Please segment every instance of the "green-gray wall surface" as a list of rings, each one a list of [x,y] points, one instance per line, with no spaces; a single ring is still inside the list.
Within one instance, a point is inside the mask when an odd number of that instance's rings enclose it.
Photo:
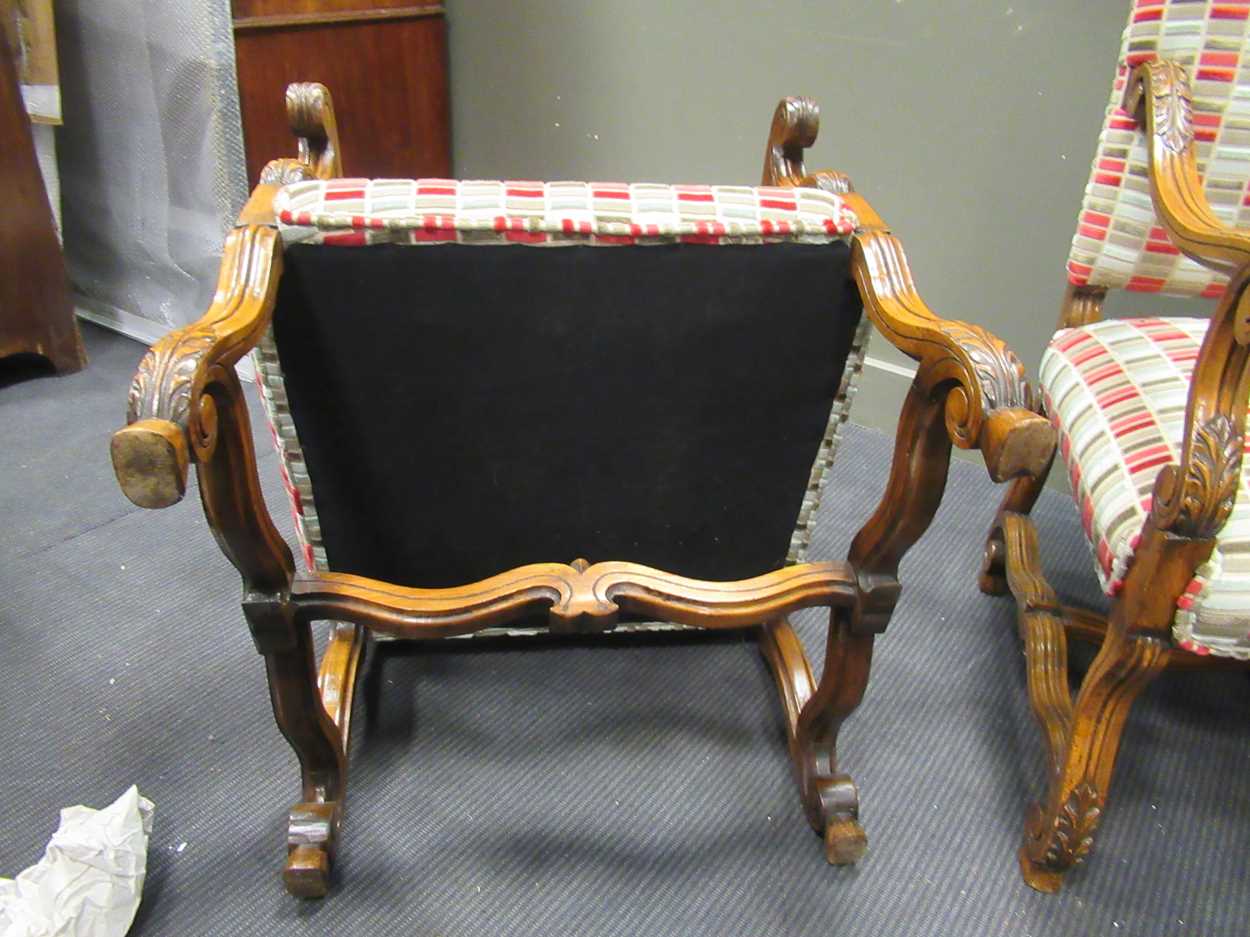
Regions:
[[[1064,266],[1111,84],[1130,0],[853,0],[764,4],[750,0],[620,0],[448,0],[454,169],[461,178],[576,179],[757,184],[771,115],[781,96],[808,95],[821,105],[821,130],[806,165],[844,171],[902,239],[922,295],[937,314],[982,324],[1009,342],[1033,374],[1052,331],[1065,284]],[[857,423],[893,431],[911,363],[876,336],[850,418]],[[1195,314],[1204,311],[1141,295],[1113,297],[1108,313]]]

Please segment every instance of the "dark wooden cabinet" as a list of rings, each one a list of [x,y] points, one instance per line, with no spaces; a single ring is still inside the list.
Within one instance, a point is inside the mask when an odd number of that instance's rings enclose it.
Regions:
[[[37,160],[29,121],[8,44],[0,33],[0,149],[0,189],[4,194],[4,210],[0,212],[0,358],[16,354],[40,354],[62,373],[80,370],[87,361],[76,322],[61,247],[56,233],[52,211]]]
[[[232,0],[241,110],[249,183],[254,185],[266,161],[292,154],[284,103],[285,86],[296,81],[315,81],[327,85],[342,113],[340,132],[351,143],[342,157],[346,175],[369,177],[451,176],[446,37],[443,5],[402,3],[398,0]]]

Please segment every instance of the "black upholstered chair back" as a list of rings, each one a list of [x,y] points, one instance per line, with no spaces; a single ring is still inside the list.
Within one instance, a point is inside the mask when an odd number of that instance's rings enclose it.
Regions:
[[[704,579],[741,579],[783,566],[862,311],[848,272],[848,246],[837,240],[829,244],[699,245],[540,248],[519,246],[289,246],[272,331],[290,409],[310,483],[328,568],[413,586],[455,586],[532,562],[629,560]]]

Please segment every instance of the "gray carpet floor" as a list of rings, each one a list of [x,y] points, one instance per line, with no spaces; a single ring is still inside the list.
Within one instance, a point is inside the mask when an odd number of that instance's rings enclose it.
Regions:
[[[143,349],[126,339],[84,325],[92,364],[79,375],[51,378],[12,360],[0,365],[0,713],[4,805],[0,833],[0,876],[37,861],[64,804],[106,805],[133,782],[157,805],[147,884],[134,934],[725,935],[1246,935],[1250,931],[1250,683],[1242,674],[1164,675],[1134,709],[1095,853],[1056,897],[1041,896],[1021,884],[1015,856],[1025,804],[1041,790],[1041,741],[1028,707],[1012,602],[979,594],[974,583],[982,536],[999,494],[978,465],[956,461],[937,522],[902,566],[903,598],[877,652],[867,698],[843,733],[841,757],[859,783],[871,851],[856,868],[831,869],[803,818],[790,774],[773,684],[754,646],[738,638],[517,643],[380,648],[371,654],[357,705],[351,788],[335,890],[321,903],[292,900],[280,887],[285,811],[298,795],[296,763],[272,722],[261,664],[238,612],[238,580],[211,540],[195,495],[165,512],[142,512],[124,499],[110,474],[107,438],[122,422],[128,381]],[[825,497],[812,558],[839,558],[880,495],[892,445],[882,433],[851,427]],[[1099,603],[1091,564],[1070,499],[1048,491],[1035,513],[1051,578],[1067,599]],[[258,420],[262,473],[274,518],[291,535],[272,451]],[[819,664],[824,621],[808,613],[797,624]]]

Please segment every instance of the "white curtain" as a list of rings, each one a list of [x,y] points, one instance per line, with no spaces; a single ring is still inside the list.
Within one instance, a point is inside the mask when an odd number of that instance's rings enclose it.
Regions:
[[[200,317],[212,294],[224,235],[247,194],[229,0],[58,0],[56,8],[64,119],[59,142],[65,250],[72,284],[88,316],[146,340]]]

